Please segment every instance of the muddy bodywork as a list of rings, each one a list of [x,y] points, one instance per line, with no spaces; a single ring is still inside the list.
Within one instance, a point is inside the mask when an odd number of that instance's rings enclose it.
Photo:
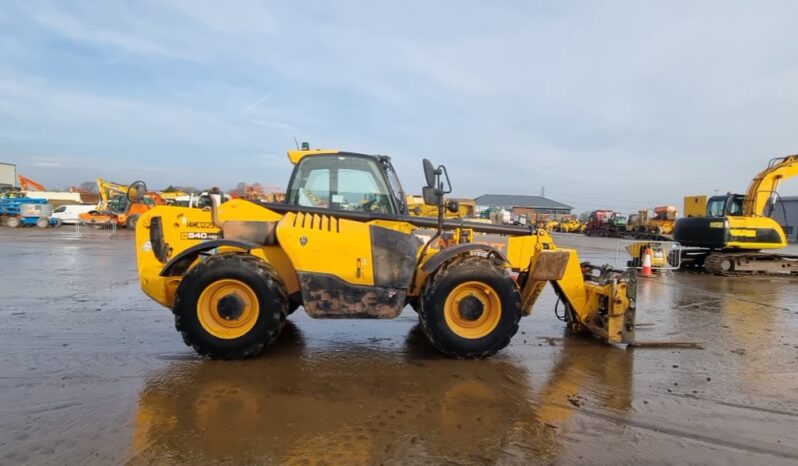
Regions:
[[[395,318],[400,314],[405,305],[406,295],[406,288],[393,288],[381,286],[354,286],[346,284],[336,277],[326,274],[316,274],[299,272],[299,280],[302,291],[303,306],[308,315],[315,318]]]

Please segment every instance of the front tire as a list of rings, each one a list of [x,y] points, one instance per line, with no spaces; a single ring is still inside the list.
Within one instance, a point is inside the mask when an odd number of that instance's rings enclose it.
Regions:
[[[41,217],[36,220],[36,226],[40,228],[47,228],[49,225],[49,219],[44,217]]]
[[[200,356],[216,359],[241,359],[258,355],[267,346],[274,342],[283,328],[288,310],[288,299],[285,286],[275,270],[268,264],[254,257],[241,254],[225,254],[211,257],[191,270],[183,279],[177,291],[173,312],[175,316],[175,325],[187,345],[193,347]]]
[[[478,256],[466,256],[451,260],[442,266],[428,281],[421,299],[419,315],[425,334],[436,348],[443,353],[458,358],[480,358],[489,356],[506,347],[517,330],[522,313],[520,295],[517,287],[505,270],[497,265],[490,259]]]
[[[7,226],[11,227],[12,228],[16,228],[20,226],[21,225],[21,221],[19,218],[15,217],[9,217],[7,221]]]

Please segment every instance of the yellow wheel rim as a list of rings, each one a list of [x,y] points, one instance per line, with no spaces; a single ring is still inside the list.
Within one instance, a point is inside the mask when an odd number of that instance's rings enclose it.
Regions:
[[[444,315],[447,326],[458,336],[469,339],[478,339],[490,334],[497,326],[500,320],[502,312],[500,299],[493,288],[483,282],[469,281],[456,286],[449,294],[444,305]]]
[[[201,325],[209,333],[217,338],[228,339],[238,338],[246,334],[254,327],[259,315],[259,303],[255,293],[246,283],[233,279],[222,279],[212,283],[203,290],[197,303],[197,314]]]

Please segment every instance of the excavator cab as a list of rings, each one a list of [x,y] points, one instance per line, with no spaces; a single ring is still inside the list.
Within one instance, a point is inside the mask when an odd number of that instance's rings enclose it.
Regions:
[[[108,207],[107,211],[116,215],[123,214],[126,212],[130,202],[125,194],[116,194],[111,197],[108,201]]]
[[[745,201],[745,196],[738,194],[725,194],[727,195],[715,196],[710,197],[707,203],[707,209],[706,216],[709,217],[742,216],[743,214],[743,208]]]

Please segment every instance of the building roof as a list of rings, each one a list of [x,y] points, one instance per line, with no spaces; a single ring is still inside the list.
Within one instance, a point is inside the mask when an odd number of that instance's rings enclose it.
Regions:
[[[530,195],[515,195],[493,194],[485,194],[475,198],[476,204],[482,206],[493,206],[522,207],[544,209],[570,210],[574,207],[540,196]]]

